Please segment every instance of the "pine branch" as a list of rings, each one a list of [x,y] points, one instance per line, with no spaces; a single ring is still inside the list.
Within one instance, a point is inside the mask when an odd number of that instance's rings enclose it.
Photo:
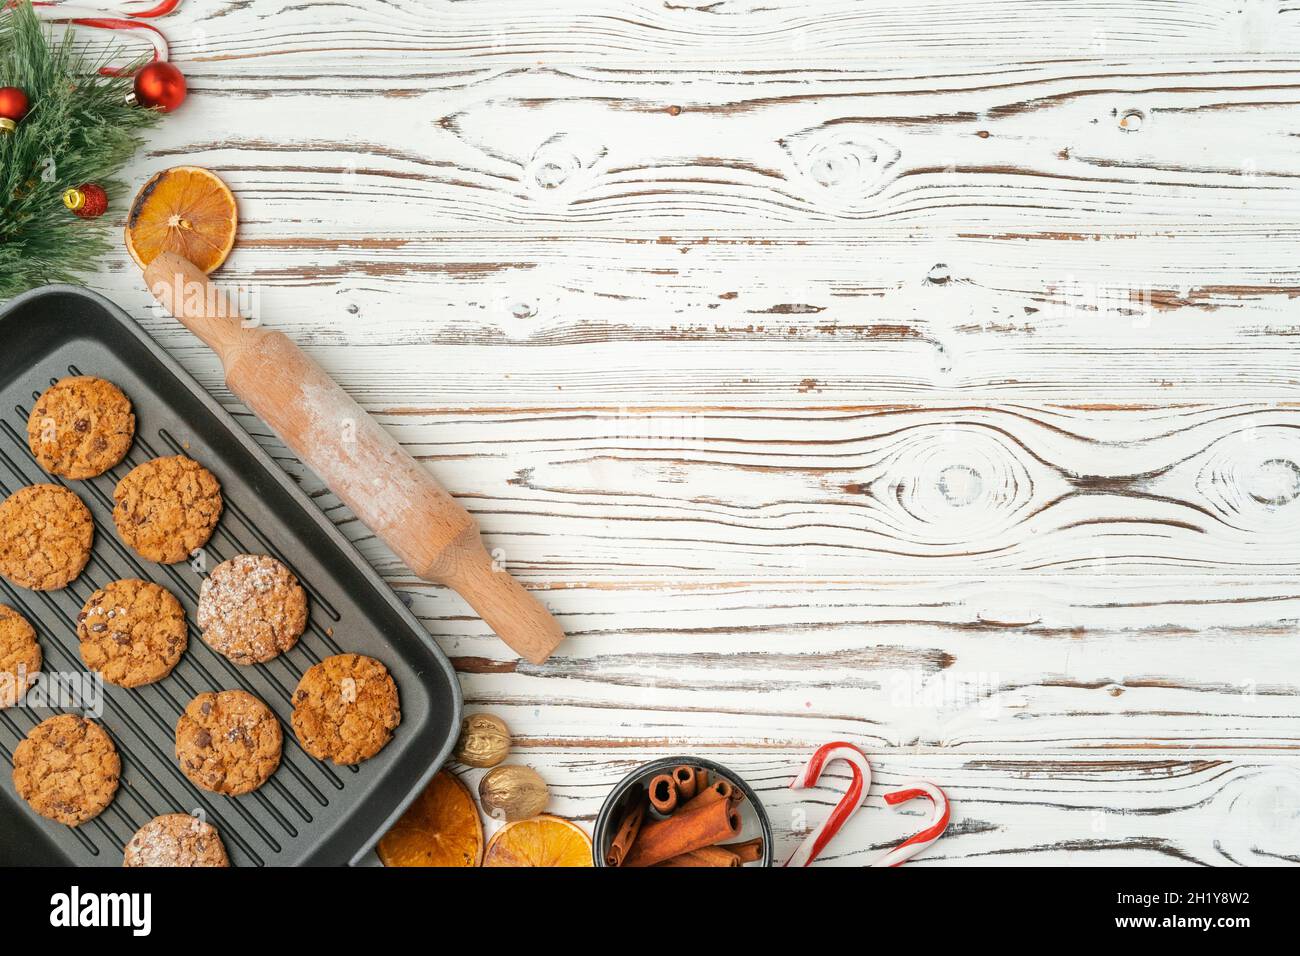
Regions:
[[[77,274],[92,270],[112,246],[105,219],[89,221],[76,218],[61,203],[64,190],[92,181],[107,189],[111,202],[123,203],[127,186],[114,178],[142,143],[140,132],[158,122],[158,112],[126,105],[126,96],[132,87],[130,77],[99,77],[93,64],[78,52],[70,31],[58,36],[37,18],[27,0],[0,17],[0,86],[19,86],[27,94],[31,110],[11,135],[0,134],[0,301],[46,282],[72,281]]]

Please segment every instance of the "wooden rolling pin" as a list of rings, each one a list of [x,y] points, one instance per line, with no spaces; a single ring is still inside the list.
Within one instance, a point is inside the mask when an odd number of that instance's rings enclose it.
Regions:
[[[481,540],[475,520],[396,441],[286,336],[243,321],[204,273],[183,257],[163,252],[144,271],[147,287],[163,306],[216,353],[223,365],[227,386],[283,440],[375,534],[384,540],[417,576],[455,589],[513,650],[535,664],[545,661],[565,635],[545,607],[504,570],[497,569]]]

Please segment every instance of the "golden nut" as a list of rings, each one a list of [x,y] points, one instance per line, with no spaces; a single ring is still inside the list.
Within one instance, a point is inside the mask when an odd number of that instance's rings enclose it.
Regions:
[[[507,725],[500,718],[490,714],[480,713],[464,717],[461,723],[461,733],[454,752],[455,759],[468,766],[482,768],[493,767],[505,760],[510,751],[511,739]]]
[[[544,810],[549,800],[549,791],[546,784],[539,774],[530,767],[519,765],[496,767],[487,773],[479,783],[480,802],[485,813],[495,819],[511,822],[534,817]]]

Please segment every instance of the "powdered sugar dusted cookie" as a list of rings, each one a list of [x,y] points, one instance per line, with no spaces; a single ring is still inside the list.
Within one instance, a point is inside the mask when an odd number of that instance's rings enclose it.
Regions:
[[[215,827],[189,814],[174,813],[156,817],[140,828],[124,848],[124,866],[130,868],[159,867],[230,867],[230,862]]]
[[[197,619],[204,642],[237,664],[261,663],[289,650],[296,644],[307,623],[307,602],[305,592],[294,575],[282,564],[271,557],[243,554],[220,563],[202,584]]]

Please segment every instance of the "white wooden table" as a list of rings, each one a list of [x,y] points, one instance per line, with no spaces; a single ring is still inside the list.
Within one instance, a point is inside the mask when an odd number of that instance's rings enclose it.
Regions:
[[[944,786],[954,801],[954,826],[918,864],[1273,864],[1300,860],[1300,260],[1300,6],[1275,0],[879,0],[600,0],[299,3],[187,0],[162,26],[192,91],[127,171],[133,186],[170,164],[214,168],[240,197],[241,239],[220,279],[256,290],[264,320],[294,336],[466,503],[511,569],[557,612],[571,639],[544,667],[518,662],[454,594],[417,582],[224,391],[213,358],[176,324],[153,313],[137,272],[119,252],[90,283],[121,303],[258,434],[403,595],[458,668],[468,707],[501,714],[516,732],[516,758],[538,767],[553,786],[553,811],[590,823],[608,788],[638,761],[670,752],[711,755],[757,786],[780,833],[779,857],[835,802],[841,769],[806,801],[783,788],[816,744],[846,738],[870,752],[879,783],[823,862],[860,865],[919,826],[923,809],[886,810],[881,790],[917,774]]]

